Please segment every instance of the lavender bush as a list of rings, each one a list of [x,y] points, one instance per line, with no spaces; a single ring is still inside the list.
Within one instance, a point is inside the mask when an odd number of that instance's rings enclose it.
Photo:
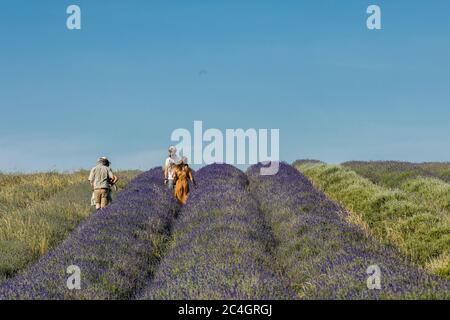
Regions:
[[[85,221],[59,246],[44,256],[35,264],[17,276],[4,282],[0,287],[0,299],[109,299],[128,298],[145,283],[147,277],[151,275],[160,258],[170,231],[171,225],[178,207],[173,198],[162,183],[161,168],[156,168],[137,177],[119,194],[116,201],[103,211],[93,215]],[[69,290],[66,285],[67,277],[66,270],[69,265],[75,265],[81,268],[81,290]]]
[[[282,280],[272,270],[273,264],[271,250],[273,246],[272,232],[266,226],[255,201],[246,190],[247,178],[242,172],[232,166],[214,164],[201,169],[196,175],[199,187],[193,191],[188,203],[180,212],[180,217],[175,224],[172,247],[160,265],[154,279],[140,297],[144,299],[274,299],[293,298],[293,294],[287,290]]]
[[[396,249],[380,244],[366,235],[357,227],[347,221],[348,215],[337,205],[315,189],[309,181],[294,168],[283,163],[277,175],[273,176],[260,176],[260,165],[252,166],[247,172],[250,182],[250,190],[259,203],[260,207],[273,230],[277,243],[275,258],[280,269],[300,298],[317,299],[370,299],[393,298],[450,298],[450,282],[427,274],[408,263]],[[381,270],[381,290],[369,290],[366,284],[367,278],[366,269],[372,265],[378,265]]]

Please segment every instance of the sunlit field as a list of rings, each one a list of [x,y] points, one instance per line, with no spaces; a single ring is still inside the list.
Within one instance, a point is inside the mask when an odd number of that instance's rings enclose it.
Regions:
[[[102,211],[94,212],[90,206],[91,191],[84,172],[69,174],[1,175],[2,209],[0,231],[0,299],[288,299],[450,299],[449,262],[450,224],[446,182],[431,176],[414,175],[394,185],[373,181],[344,166],[308,160],[295,162],[293,166],[281,162],[277,175],[261,176],[260,165],[253,165],[244,172],[230,165],[218,164],[208,165],[195,172],[197,187],[193,188],[187,205],[180,206],[163,182],[162,168],[158,168],[142,173],[131,171],[117,173],[122,179],[113,203]],[[76,266],[82,271],[82,285],[80,291],[67,288],[68,266]],[[381,271],[381,287],[375,290],[368,286],[367,278],[370,267]],[[21,198],[20,193],[27,188],[34,192]]]
[[[296,163],[296,167],[312,181],[316,187],[323,191],[332,199],[339,203],[350,212],[350,218],[369,234],[373,235],[381,241],[394,245],[414,262],[432,273],[450,278],[450,185],[444,181],[434,177],[431,172],[423,169],[421,165],[396,162],[368,163],[354,162],[346,163],[342,166],[312,163]],[[427,166],[438,168],[446,168],[448,164],[427,164]]]
[[[0,280],[12,276],[44,254],[50,249],[58,245],[79,223],[90,215],[92,210],[90,204],[91,189],[87,178],[89,173],[85,170],[70,174],[50,173],[24,174],[0,174]],[[121,178],[118,184],[118,189],[122,189],[137,173],[132,171],[118,172]]]

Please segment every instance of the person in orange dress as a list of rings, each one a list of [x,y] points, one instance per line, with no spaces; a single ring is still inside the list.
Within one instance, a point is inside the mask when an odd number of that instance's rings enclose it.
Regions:
[[[178,200],[180,204],[184,205],[187,201],[189,196],[190,189],[189,188],[189,179],[196,187],[196,182],[193,176],[192,171],[187,163],[187,158],[183,157],[179,163],[179,164],[175,166],[174,173],[174,180],[176,181],[174,194],[176,199]]]

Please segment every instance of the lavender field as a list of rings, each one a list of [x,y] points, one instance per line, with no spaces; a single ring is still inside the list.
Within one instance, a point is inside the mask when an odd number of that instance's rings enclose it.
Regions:
[[[170,234],[171,225],[178,210],[178,206],[160,181],[161,168],[142,174],[127,185],[126,189],[119,194],[116,202],[101,212],[95,214],[88,218],[59,246],[44,256],[35,264],[14,278],[4,281],[0,286],[0,299],[127,299],[133,296],[134,292],[144,285],[147,278],[151,276],[161,256],[161,251]],[[81,290],[69,290],[66,284],[66,268],[73,265],[80,267],[82,277]]]
[[[245,173],[229,165],[209,165],[194,173],[199,186],[193,189],[188,202],[183,208],[177,204],[163,183],[161,168],[156,168],[141,174],[129,183],[110,207],[85,219],[63,242],[16,275],[0,282],[0,299],[226,299],[417,299],[450,299],[450,280],[431,274],[413,262],[394,246],[381,242],[352,220],[349,213],[319,190],[301,173],[292,166],[282,163],[278,175],[261,177],[258,165],[252,166]],[[68,266],[78,266],[81,272],[81,288],[72,290],[67,287]],[[368,270],[375,267],[380,270],[379,289],[368,286]]]

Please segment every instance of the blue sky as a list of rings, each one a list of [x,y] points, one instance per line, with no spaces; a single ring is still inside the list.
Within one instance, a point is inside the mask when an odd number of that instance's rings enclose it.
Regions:
[[[146,169],[162,163],[172,130],[179,128],[193,129],[193,120],[202,120],[205,128],[280,128],[280,157],[289,162],[299,158],[313,158],[331,162],[391,159],[414,161],[450,161],[450,155],[450,57],[450,2],[445,0],[425,1],[366,1],[360,0],[256,1],[187,1],[39,0],[1,0],[0,9],[0,171],[71,170],[90,167],[99,155],[109,155],[115,167]],[[369,31],[366,27],[366,7],[377,3],[382,9],[382,31]],[[80,5],[82,12],[82,30],[70,31],[66,28],[66,7],[71,4]]]

